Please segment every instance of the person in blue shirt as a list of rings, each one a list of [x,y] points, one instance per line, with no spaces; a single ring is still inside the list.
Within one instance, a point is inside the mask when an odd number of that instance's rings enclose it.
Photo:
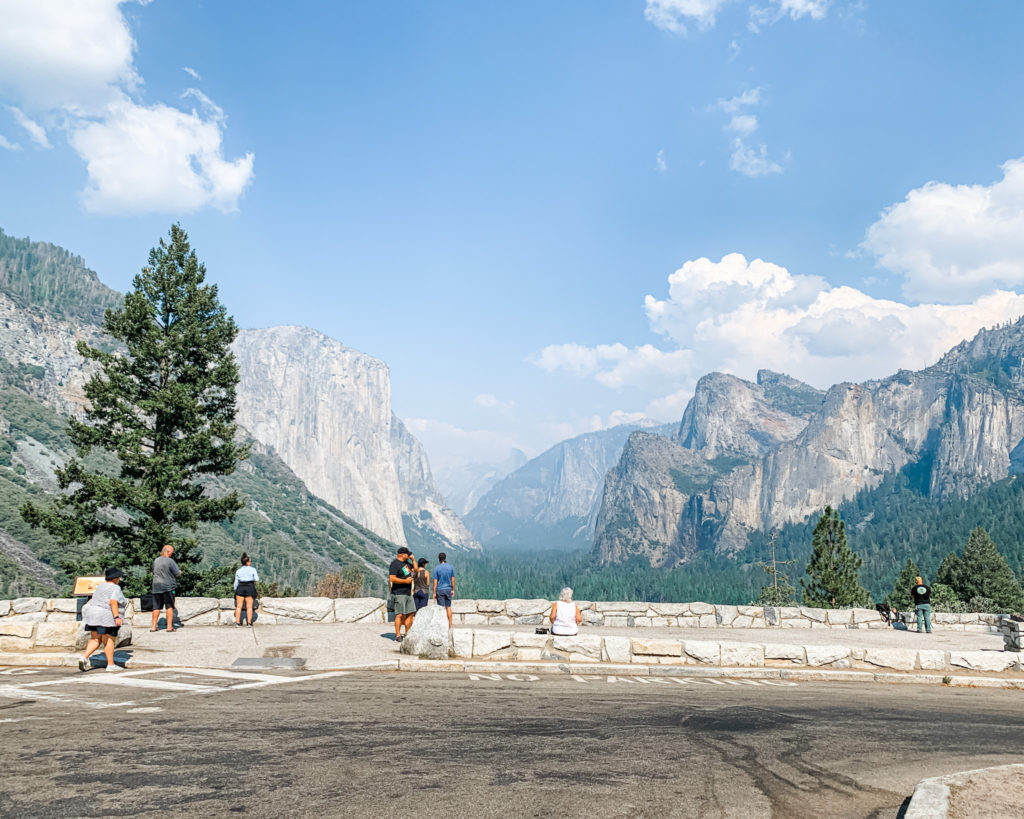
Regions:
[[[251,565],[251,558],[244,552],[241,557],[241,567],[236,571],[234,581],[235,607],[234,621],[237,626],[242,626],[241,615],[243,603],[246,609],[247,624],[251,626],[253,621],[254,600],[256,596],[256,589],[255,584],[259,579],[258,573]]]
[[[438,556],[439,564],[434,572],[433,590],[437,605],[446,609],[449,626],[452,629],[452,599],[455,589],[454,571],[446,561],[446,553],[442,552]]]

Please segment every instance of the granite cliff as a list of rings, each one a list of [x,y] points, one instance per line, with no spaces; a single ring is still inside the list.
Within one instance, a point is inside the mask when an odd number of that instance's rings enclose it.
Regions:
[[[1024,324],[1020,321],[1010,326],[985,331],[951,351],[935,365],[919,372],[902,371],[885,379],[835,385],[823,394],[788,377],[761,371],[755,384],[717,372],[701,379],[673,440],[653,440],[641,431],[633,434],[607,480],[595,531],[595,556],[604,563],[614,563],[638,555],[657,567],[685,564],[701,549],[732,555],[747,545],[749,533],[795,522],[880,484],[886,475],[899,471],[912,474],[933,500],[966,496],[1021,469],[1024,462],[1024,377]]]
[[[617,462],[630,433],[642,427],[633,423],[586,434],[561,442],[507,475],[484,494],[465,518],[467,527],[486,545],[522,548],[577,548],[591,546],[595,520],[602,493],[606,472]],[[649,423],[653,438],[659,433],[669,434],[674,430]]]

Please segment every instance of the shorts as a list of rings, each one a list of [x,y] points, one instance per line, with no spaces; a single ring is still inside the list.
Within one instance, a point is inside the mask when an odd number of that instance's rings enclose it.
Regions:
[[[416,610],[414,601],[411,595],[405,594],[393,594],[394,608],[394,612],[396,616],[414,614]]]
[[[84,629],[91,632],[95,632],[101,635],[117,636],[120,627],[116,626],[106,626],[86,625]]]
[[[451,608],[452,602],[451,591],[444,591],[438,590],[435,595],[435,598],[438,605],[445,608]]]
[[[428,593],[425,591],[416,591],[414,594],[415,607],[417,612],[428,605]]]
[[[256,590],[254,581],[245,581],[239,583],[238,587],[234,591],[234,595],[237,597],[256,597]]]
[[[173,609],[175,605],[174,598],[174,591],[163,591],[161,592],[153,592],[154,604],[154,611],[170,608]]]

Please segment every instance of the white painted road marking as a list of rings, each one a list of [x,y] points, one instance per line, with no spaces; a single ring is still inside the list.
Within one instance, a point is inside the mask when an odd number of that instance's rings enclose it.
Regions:
[[[743,678],[675,677],[604,675],[584,675],[574,674],[569,677],[575,682],[584,684],[604,681],[607,684],[646,685],[684,685],[747,686],[758,686],[796,687],[798,683],[790,681],[772,680],[764,679],[758,680]],[[469,673],[468,677],[470,681],[483,682],[504,680],[522,682],[538,682],[542,678],[529,674],[499,674]],[[559,679],[555,676],[548,679]]]
[[[142,707],[136,700],[111,703],[91,699],[80,694],[94,686],[113,688],[130,688],[140,692],[164,692],[157,696],[147,698],[149,702],[187,695],[210,694],[317,680],[349,675],[349,671],[336,671],[294,676],[282,676],[215,669],[181,668],[166,667],[141,669],[110,674],[98,668],[86,673],[76,672],[52,679],[22,683],[0,684],[0,697],[22,701],[34,700],[92,708],[126,708],[129,713],[146,713],[154,709]],[[159,674],[187,675],[221,681],[228,680],[229,684],[204,684],[151,678]]]

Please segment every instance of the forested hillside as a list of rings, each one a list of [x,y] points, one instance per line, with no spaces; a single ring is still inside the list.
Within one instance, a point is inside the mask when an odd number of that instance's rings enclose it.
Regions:
[[[42,242],[34,242],[27,238],[13,238],[0,229],[0,289],[17,301],[37,305],[52,315],[94,324],[101,323],[105,309],[119,304],[124,297],[101,283],[96,273],[86,267],[81,258],[58,246]]]

